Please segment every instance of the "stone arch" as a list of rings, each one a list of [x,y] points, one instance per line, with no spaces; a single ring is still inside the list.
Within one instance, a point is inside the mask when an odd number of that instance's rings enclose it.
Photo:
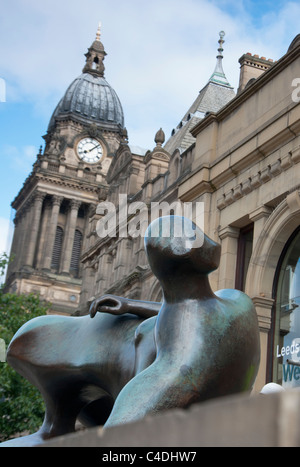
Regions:
[[[172,155],[170,159],[169,166],[169,171],[168,184],[169,186],[173,184],[177,179],[179,175],[180,171],[180,152],[177,148]]]
[[[294,191],[285,198],[275,209],[269,217],[264,226],[261,232],[253,252],[249,266],[246,283],[246,293],[251,297],[264,297],[268,299],[272,299],[272,292],[275,273],[280,255],[286,243],[294,231],[300,225],[300,197],[298,191]]]
[[[257,315],[260,332],[261,352],[261,361],[259,370],[253,390],[258,391],[263,387],[265,383],[270,381],[271,375],[270,370],[271,366],[271,354],[269,355],[270,343],[269,339],[272,330],[274,305],[273,288],[276,270],[282,252],[285,246],[292,234],[300,224],[300,197],[298,191],[294,191],[287,196],[274,210],[266,221],[257,241],[252,254],[247,275],[245,291],[252,299],[255,306]]]

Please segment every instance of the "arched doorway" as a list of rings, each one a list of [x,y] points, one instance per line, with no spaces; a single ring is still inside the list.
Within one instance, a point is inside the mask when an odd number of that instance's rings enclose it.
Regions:
[[[272,380],[287,388],[300,387],[300,226],[294,232],[287,243],[283,251],[279,261],[274,283],[275,312],[274,316],[273,373]]]
[[[272,212],[264,224],[262,230],[256,233],[257,239],[251,257],[247,275],[245,291],[253,300],[257,313],[260,332],[261,346],[261,362],[259,371],[254,388],[257,393],[268,382],[275,381],[275,373],[273,376],[274,362],[274,347],[276,316],[275,310],[276,292],[275,281],[277,276],[278,266],[284,252],[289,244],[289,240],[300,225],[300,196],[298,190],[289,194]]]

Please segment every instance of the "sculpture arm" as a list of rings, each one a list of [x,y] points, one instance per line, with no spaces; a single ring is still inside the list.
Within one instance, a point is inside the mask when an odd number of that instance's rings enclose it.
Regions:
[[[97,312],[103,312],[112,314],[117,315],[121,315],[126,313],[130,313],[146,319],[157,315],[161,307],[161,303],[136,300],[134,300],[107,294],[94,300],[90,307],[90,315],[93,319]]]

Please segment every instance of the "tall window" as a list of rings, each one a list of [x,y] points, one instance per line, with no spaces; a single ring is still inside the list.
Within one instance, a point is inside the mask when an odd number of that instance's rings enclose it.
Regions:
[[[57,270],[59,269],[60,263],[62,246],[63,236],[63,230],[59,225],[56,230],[56,232],[53,250],[52,255],[51,268]]]
[[[275,312],[275,328],[273,358],[273,381],[278,383],[287,388],[294,387],[300,387],[300,284],[300,229],[298,228],[289,241],[280,261],[277,270],[275,288],[276,309]]]
[[[238,241],[237,259],[236,268],[236,277],[235,286],[238,290],[245,291],[245,286],[247,273],[252,253],[253,243],[253,232],[254,228],[253,224],[249,224],[249,225],[241,229]]]
[[[71,272],[75,275],[78,275],[80,262],[80,258],[82,242],[82,234],[79,230],[75,230],[74,240],[73,245],[71,260],[70,268]]]
[[[95,57],[92,64],[92,69],[96,69],[94,70],[98,69],[99,60],[98,57]]]

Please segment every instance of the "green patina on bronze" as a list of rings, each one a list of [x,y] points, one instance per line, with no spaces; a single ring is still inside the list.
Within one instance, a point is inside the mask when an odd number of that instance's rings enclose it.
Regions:
[[[39,388],[44,398],[46,407],[45,421],[39,433],[23,439],[24,445],[33,445],[47,438],[71,432],[78,417],[88,426],[103,424],[107,427],[140,419],[149,414],[153,414],[172,408],[185,408],[194,403],[217,397],[251,390],[258,370],[260,355],[259,332],[255,309],[249,297],[237,290],[223,290],[213,293],[207,276],[219,266],[220,246],[206,236],[188,219],[175,216],[156,219],[149,227],[145,237],[145,247],[151,269],[161,284],[164,299],[161,304],[127,299],[107,295],[92,302],[89,316],[78,317],[52,316],[41,317],[28,323],[17,332],[8,349],[8,362],[18,371]],[[184,227],[181,236],[176,235],[180,226]],[[193,229],[194,236],[186,235]]]

